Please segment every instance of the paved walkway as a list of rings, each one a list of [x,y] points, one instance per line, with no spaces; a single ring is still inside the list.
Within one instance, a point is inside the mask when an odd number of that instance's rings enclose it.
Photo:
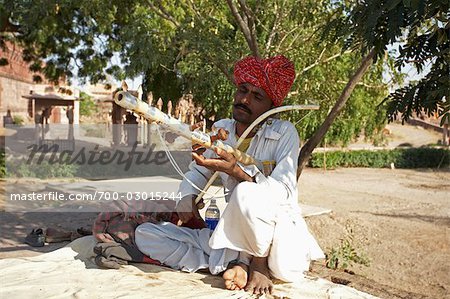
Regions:
[[[73,194],[92,193],[103,194],[103,198],[117,196],[116,193],[124,194],[124,199],[131,194],[135,194],[146,195],[150,197],[159,194],[163,194],[176,195],[181,180],[162,176],[155,176],[153,177],[145,177],[121,179],[93,181],[88,181],[72,183],[51,183],[47,185],[46,190],[50,191]],[[217,194],[216,200],[220,210],[224,211],[226,204],[223,195],[223,189],[219,186],[212,186],[208,191],[208,195],[205,195],[205,199],[206,207],[208,206],[208,200],[212,198],[211,194]],[[314,206],[304,204],[300,204],[303,216],[308,217],[330,213],[330,209]],[[206,208],[200,211],[204,213]]]

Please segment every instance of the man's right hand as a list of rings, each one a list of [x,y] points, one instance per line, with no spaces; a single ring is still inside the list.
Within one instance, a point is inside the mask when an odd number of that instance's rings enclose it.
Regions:
[[[197,219],[201,218],[197,207],[195,204],[195,200],[196,196],[194,195],[189,195],[181,199],[176,208],[176,211],[178,215],[180,220],[184,223],[186,223],[193,218],[197,218]]]

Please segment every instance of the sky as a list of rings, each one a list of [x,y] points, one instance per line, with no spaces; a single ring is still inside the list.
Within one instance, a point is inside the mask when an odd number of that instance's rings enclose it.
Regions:
[[[413,65],[414,64],[407,64],[401,69],[401,73],[405,74],[404,82],[405,86],[408,82],[415,81],[417,81],[421,79],[427,75],[430,72],[432,63],[431,60],[423,69],[421,73],[418,73],[418,72]],[[399,47],[402,43],[398,42],[392,45],[388,46],[388,51],[396,53],[398,56],[398,51]],[[385,82],[389,82],[391,79],[387,72],[384,73],[386,74],[383,74]],[[399,87],[397,86],[392,86],[391,89]]]

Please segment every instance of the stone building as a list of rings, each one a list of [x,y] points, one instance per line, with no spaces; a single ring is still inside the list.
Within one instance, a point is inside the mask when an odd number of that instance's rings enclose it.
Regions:
[[[36,113],[47,107],[53,111],[48,123],[67,123],[66,111],[70,105],[73,110],[74,118],[73,123],[77,125],[79,118],[79,104],[78,99],[79,95],[79,91],[71,87],[65,86],[64,80],[59,81],[59,86],[55,86],[44,80],[41,85],[33,83],[33,77],[40,74],[29,71],[29,63],[25,62],[22,57],[23,52],[20,47],[12,43],[6,43],[6,49],[0,49],[0,57],[8,59],[8,64],[4,66],[0,66],[0,117],[3,118],[10,111],[13,117],[20,117],[26,123],[33,124],[36,120]],[[0,126],[3,126],[3,121],[0,121]]]

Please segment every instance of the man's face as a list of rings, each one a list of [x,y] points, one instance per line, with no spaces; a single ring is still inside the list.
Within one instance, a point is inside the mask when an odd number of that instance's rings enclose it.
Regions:
[[[233,118],[237,121],[241,123],[249,125],[261,115],[267,111],[272,107],[273,103],[264,90],[249,83],[243,83],[238,86],[234,96],[233,113]]]

